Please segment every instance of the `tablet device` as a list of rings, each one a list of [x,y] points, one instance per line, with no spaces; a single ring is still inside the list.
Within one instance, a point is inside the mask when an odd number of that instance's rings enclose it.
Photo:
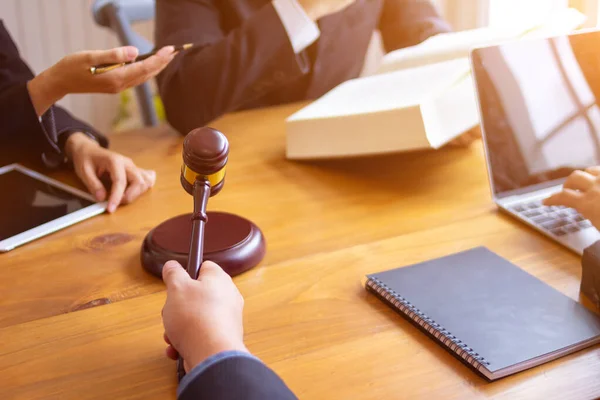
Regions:
[[[68,186],[22,166],[17,164],[0,167],[0,252],[7,252],[19,246],[81,221],[102,213],[106,210],[106,203],[96,203],[92,196],[84,192]]]

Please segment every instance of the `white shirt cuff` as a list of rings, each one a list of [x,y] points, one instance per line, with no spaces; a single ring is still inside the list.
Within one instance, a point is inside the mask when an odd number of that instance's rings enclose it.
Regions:
[[[298,54],[304,50],[317,40],[321,34],[317,24],[313,21],[310,18],[300,4],[295,0],[272,0],[272,3],[281,20],[290,40],[294,52]]]

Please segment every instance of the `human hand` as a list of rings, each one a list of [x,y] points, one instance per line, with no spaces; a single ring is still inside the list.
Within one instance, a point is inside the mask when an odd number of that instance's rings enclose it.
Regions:
[[[600,167],[591,167],[584,171],[578,170],[574,172],[568,177],[563,186],[563,190],[555,194],[544,200],[544,205],[551,206],[564,206],[576,209],[582,216],[589,220],[596,228],[600,228]]]
[[[328,15],[333,14],[342,10],[355,2],[355,0],[298,0],[300,4],[310,18],[314,21],[316,21],[323,17]]]
[[[173,46],[164,47],[154,55],[142,61],[133,63],[102,74],[94,75],[90,74],[90,67],[102,64],[111,64],[124,63],[135,60],[138,55],[138,48],[127,46],[109,50],[85,51],[68,55],[57,63],[28,82],[28,89],[36,112],[39,117],[51,106],[63,97],[71,93],[117,93],[131,87],[136,86],[152,78],[165,68],[175,55]]]
[[[198,280],[193,280],[177,261],[169,261],[163,266],[162,275],[167,287],[167,298],[163,311],[164,338],[168,345],[166,352],[169,358],[176,360],[180,353],[185,362],[186,373],[212,355],[225,351],[234,350],[248,352],[243,342],[243,310],[244,300],[231,278],[215,263],[207,261],[202,264]]]
[[[132,160],[119,154],[103,148],[96,142],[83,133],[74,133],[68,139],[65,146],[66,156],[72,160],[75,172],[98,201],[104,201],[107,195],[106,190],[98,177],[108,172],[112,182],[112,186],[107,209],[110,213],[114,212],[119,205],[131,203],[155,184],[156,176],[154,171],[142,169],[136,166]]]

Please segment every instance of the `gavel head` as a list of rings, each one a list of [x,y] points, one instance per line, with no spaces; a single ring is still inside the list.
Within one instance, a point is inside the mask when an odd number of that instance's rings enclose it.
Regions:
[[[180,180],[184,188],[189,194],[193,194],[193,187],[195,182],[198,178],[205,179],[210,183],[211,189],[210,196],[217,194],[222,188],[224,183],[226,164],[228,159],[229,145],[225,136],[220,132],[212,128],[204,127],[193,130],[189,133],[184,140],[182,156],[183,156],[183,162]]]

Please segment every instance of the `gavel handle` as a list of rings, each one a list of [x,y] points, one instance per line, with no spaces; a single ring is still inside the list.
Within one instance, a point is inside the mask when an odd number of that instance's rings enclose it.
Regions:
[[[204,230],[207,219],[206,209],[211,190],[209,182],[205,179],[197,179],[194,184],[193,190],[194,208],[194,212],[192,216],[192,231],[189,255],[187,266],[187,272],[192,279],[197,279],[203,259]],[[184,363],[182,357],[180,356],[177,364],[178,376],[179,382],[185,375]]]
[[[207,220],[206,208],[210,194],[210,183],[204,179],[197,179],[194,184],[193,190],[194,208],[194,212],[192,216],[192,231],[188,261],[187,266],[187,271],[192,279],[197,279],[203,259],[204,231],[205,224]]]

